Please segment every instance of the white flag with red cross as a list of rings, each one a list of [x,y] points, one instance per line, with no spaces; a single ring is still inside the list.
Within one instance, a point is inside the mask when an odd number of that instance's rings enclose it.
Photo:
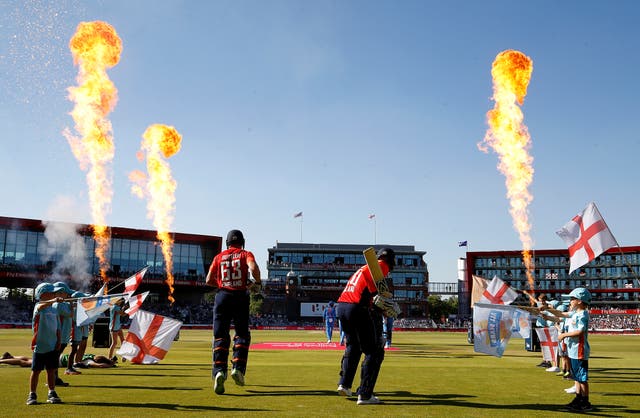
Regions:
[[[619,245],[606,224],[595,203],[591,202],[587,206],[582,212],[577,215],[556,233],[560,236],[568,247],[570,258],[570,273],[591,261],[608,249],[614,246]]]
[[[175,337],[183,323],[177,320],[143,310],[139,310],[134,317],[128,333],[125,339],[117,353],[135,364],[155,364],[164,358],[170,348]]]
[[[132,276],[125,280],[125,286],[124,293],[128,293],[131,295],[134,293],[142,281],[145,274],[149,267],[146,267],[141,270]]]
[[[496,304],[509,305],[518,297],[518,293],[507,284],[496,276],[494,277],[483,292],[479,302],[483,303]]]
[[[143,292],[144,293],[129,297],[128,301],[129,305],[129,308],[125,310],[125,313],[129,315],[130,319],[134,316],[139,309],[146,298],[149,295],[150,291]]]
[[[536,332],[539,338],[541,348],[544,361],[554,361],[556,358],[558,347],[558,330],[554,327],[547,327],[543,328],[536,328]]]

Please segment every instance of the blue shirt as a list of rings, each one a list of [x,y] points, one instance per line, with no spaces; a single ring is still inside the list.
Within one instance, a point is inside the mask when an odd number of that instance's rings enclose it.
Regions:
[[[324,312],[323,313],[324,318],[327,325],[331,325],[335,322],[336,318],[336,312],[335,307],[327,306]]]
[[[39,310],[38,309],[39,304],[36,304],[33,311],[32,324],[33,337],[31,346],[34,353],[47,353],[55,350],[59,340],[60,321],[57,309],[51,305],[48,306]]]
[[[113,305],[110,309],[110,323],[109,327],[110,331],[119,331],[121,328],[121,317],[120,313],[123,309],[118,305]]]
[[[61,344],[68,344],[70,340],[73,320],[72,315],[72,310],[71,305],[67,302],[57,302],[52,305],[57,309],[57,310],[61,323],[60,334],[60,338]]]
[[[587,310],[580,311],[575,311],[570,318],[566,318],[565,322],[568,332],[579,330],[583,332],[579,336],[573,337],[566,337],[565,341],[567,345],[567,349],[569,358],[587,360],[590,354],[590,348],[588,340],[588,336],[589,314]]]

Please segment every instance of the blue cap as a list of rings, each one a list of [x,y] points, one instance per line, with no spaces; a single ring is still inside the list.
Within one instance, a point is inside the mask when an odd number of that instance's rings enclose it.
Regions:
[[[557,309],[559,305],[560,307],[561,302],[557,300],[553,300],[549,302],[549,304],[552,308]]]
[[[583,303],[590,304],[592,300],[592,298],[590,292],[585,288],[579,287],[581,288],[577,288],[570,292],[569,297],[571,298],[575,298],[583,302]]]
[[[56,282],[53,284],[54,288],[54,292],[58,292],[62,291],[71,296],[74,292],[65,282],[59,281],[60,282]]]
[[[34,296],[36,300],[40,300],[41,296],[45,293],[52,293],[54,292],[54,288],[53,284],[49,283],[41,283],[36,287],[34,292]]]
[[[74,298],[80,298],[87,297],[87,294],[84,293],[79,291],[74,291],[71,296]]]

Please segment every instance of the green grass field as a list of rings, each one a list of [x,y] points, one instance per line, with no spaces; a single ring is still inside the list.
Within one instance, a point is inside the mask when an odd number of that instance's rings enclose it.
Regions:
[[[64,404],[25,406],[30,369],[4,365],[0,366],[0,377],[4,383],[2,416],[93,417],[245,416],[379,416],[490,417],[513,416],[528,417],[573,416],[562,408],[573,398],[562,390],[572,384],[535,366],[541,361],[540,353],[525,352],[523,340],[511,340],[505,356],[501,359],[475,353],[463,333],[409,332],[394,332],[394,345],[400,351],[387,352],[375,392],[385,403],[380,405],[357,406],[354,398],[338,397],[336,391],[341,351],[251,351],[245,387],[236,387],[231,379],[226,382],[226,394],[220,396],[213,393],[210,372],[210,331],[183,330],[164,361],[154,366],[138,366],[125,363],[114,369],[85,369],[80,376],[62,376],[72,385],[56,389]],[[593,357],[590,361],[591,401],[596,408],[589,415],[613,417],[640,414],[640,336],[616,336],[590,335]],[[294,341],[324,341],[322,331],[253,331],[253,342]],[[4,330],[0,331],[0,350],[17,355],[29,355],[30,330]],[[45,375],[41,374],[38,396],[41,402],[46,399]],[[87,352],[107,355],[107,349],[89,347]]]

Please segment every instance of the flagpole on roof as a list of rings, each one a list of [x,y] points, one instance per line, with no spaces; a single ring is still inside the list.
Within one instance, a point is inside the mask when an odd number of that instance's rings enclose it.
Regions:
[[[374,245],[378,244],[377,243],[377,225],[376,216],[375,214],[371,214],[367,217],[371,220],[373,220],[374,226]]]
[[[293,215],[294,219],[296,218],[300,218],[300,241],[302,244],[303,240],[302,229],[303,217],[303,213],[302,211],[295,214]]]

